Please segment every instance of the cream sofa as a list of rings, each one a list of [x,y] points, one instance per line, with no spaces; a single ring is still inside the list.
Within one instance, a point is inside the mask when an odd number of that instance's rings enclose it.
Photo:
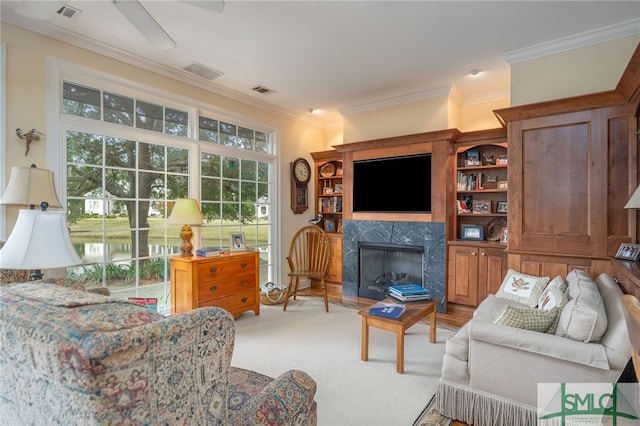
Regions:
[[[0,424],[13,425],[223,425],[316,425],[315,381],[302,371],[290,370],[275,379],[258,373],[231,367],[236,324],[230,314],[220,308],[203,308],[165,318],[139,305],[96,294],[42,283],[0,285]]]
[[[537,421],[537,383],[613,383],[618,379],[630,359],[631,351],[623,310],[621,289],[609,275],[602,274],[594,281],[583,271],[573,271],[567,277],[566,304],[558,309],[556,321],[557,329],[551,333],[513,327],[496,323],[509,305],[523,311],[530,309],[517,302],[493,295],[486,298],[476,309],[472,319],[447,341],[441,376],[436,395],[436,407],[441,414],[476,426],[489,425],[515,426],[535,425]]]

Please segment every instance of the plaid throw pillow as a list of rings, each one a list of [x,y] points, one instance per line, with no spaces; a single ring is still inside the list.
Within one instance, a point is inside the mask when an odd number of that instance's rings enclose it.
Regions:
[[[494,323],[522,329],[540,332],[545,332],[554,322],[560,310],[557,307],[549,310],[540,310],[536,308],[522,307],[515,307],[507,304],[501,311],[495,319]]]

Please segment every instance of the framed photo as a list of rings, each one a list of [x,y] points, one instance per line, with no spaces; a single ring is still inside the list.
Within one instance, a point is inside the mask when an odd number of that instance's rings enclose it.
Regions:
[[[342,193],[343,191],[343,185],[341,184],[335,184],[334,188],[334,192],[338,193]]]
[[[336,223],[334,219],[332,218],[325,218],[324,221],[324,228],[325,232],[336,232]]]
[[[482,226],[478,225],[462,224],[461,227],[461,240],[484,240],[484,230]]]
[[[465,165],[468,166],[479,166],[481,165],[480,156],[480,152],[476,150],[470,150],[466,151],[466,161]]]
[[[506,227],[504,228],[502,228],[500,239],[500,243],[503,244],[507,244],[508,242],[508,231]]]
[[[640,245],[634,244],[622,243],[615,257],[619,259],[634,261],[638,261],[640,257]]]
[[[239,233],[234,233],[230,234],[231,251],[246,251],[245,239],[244,234],[243,232],[237,232]]]
[[[507,165],[508,163],[508,159],[507,155],[499,155],[497,159],[497,165]]]
[[[497,201],[496,206],[496,213],[507,213],[507,201]]]
[[[333,193],[333,189],[330,187],[323,187],[323,194],[331,194]]]
[[[490,214],[491,212],[491,201],[489,200],[474,200],[472,206],[472,213],[475,214]]]

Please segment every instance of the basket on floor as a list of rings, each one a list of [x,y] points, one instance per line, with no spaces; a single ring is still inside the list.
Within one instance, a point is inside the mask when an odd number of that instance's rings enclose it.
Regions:
[[[277,285],[271,282],[269,282],[261,287],[260,296],[260,300],[262,304],[269,305],[275,305],[282,304],[286,295],[287,286]]]

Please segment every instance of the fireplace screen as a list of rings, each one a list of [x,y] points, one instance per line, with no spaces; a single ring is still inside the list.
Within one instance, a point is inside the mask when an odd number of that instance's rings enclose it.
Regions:
[[[360,242],[358,246],[359,250],[359,283],[358,296],[378,300],[386,298],[388,286],[412,283],[423,286],[423,258],[424,248],[420,246],[411,246],[391,245]]]

